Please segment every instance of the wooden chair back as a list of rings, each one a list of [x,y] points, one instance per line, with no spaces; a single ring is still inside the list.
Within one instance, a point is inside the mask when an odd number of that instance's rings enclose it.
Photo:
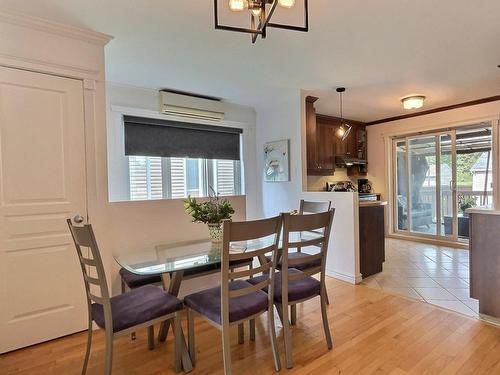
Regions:
[[[283,231],[282,237],[281,260],[282,293],[284,300],[288,295],[288,281],[301,279],[311,275],[320,274],[322,286],[324,285],[324,277],[327,251],[335,209],[331,209],[325,212],[306,215],[291,215],[288,213],[282,213]],[[289,259],[288,254],[290,249],[298,249],[308,246],[317,246],[320,250],[317,254],[307,255],[294,259]],[[300,274],[289,274],[288,269],[300,264],[314,262],[320,260],[320,265],[316,267],[312,267],[305,270]],[[296,238],[289,236],[295,233]]]
[[[306,201],[302,199],[300,202],[299,210],[299,214],[303,215],[304,214],[319,213],[329,211],[331,207],[331,201],[317,202],[310,201]]]
[[[253,221],[239,222],[234,222],[227,220],[223,222],[223,234],[221,272],[222,272],[221,293],[222,323],[229,323],[229,299],[246,295],[260,290],[267,287],[268,289],[269,302],[272,306],[274,295],[274,277],[277,260],[277,256],[279,241],[281,230],[281,217],[277,216],[272,218]],[[248,278],[261,273],[267,276],[264,280],[255,285],[241,289],[235,290],[229,290],[229,283],[233,280],[244,278]],[[261,263],[259,267],[242,270],[238,269],[230,270],[230,263],[241,260],[258,258]],[[271,258],[266,258],[266,254],[272,254]],[[231,246],[234,246],[235,251],[231,251]],[[242,252],[238,252],[237,249],[242,249]]]
[[[110,297],[103,265],[96,239],[91,225],[87,224],[80,226],[73,225],[70,219],[66,219],[70,230],[78,256],[84,281],[87,297],[87,301],[90,309],[92,301],[103,305],[105,316],[111,317]],[[89,249],[84,254],[83,248]],[[95,294],[94,290],[99,292]]]

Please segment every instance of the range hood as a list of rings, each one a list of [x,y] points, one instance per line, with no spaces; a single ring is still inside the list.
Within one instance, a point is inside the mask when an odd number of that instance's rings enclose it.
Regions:
[[[353,157],[350,155],[339,155],[335,157],[335,164],[339,167],[347,168],[356,165],[366,165],[367,161],[365,160]]]

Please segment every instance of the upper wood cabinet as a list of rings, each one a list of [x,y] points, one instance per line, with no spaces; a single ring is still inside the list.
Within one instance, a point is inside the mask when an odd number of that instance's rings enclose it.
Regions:
[[[366,127],[364,123],[350,120],[345,120],[354,127],[347,139],[343,141],[336,136],[336,132],[341,124],[340,118],[318,114],[317,115],[314,106],[317,97],[308,96],[306,99],[306,139],[307,171],[308,175],[333,175],[335,170],[335,157],[339,155],[343,155],[366,160]],[[347,169],[348,174],[353,176],[366,174],[366,166],[354,166]]]
[[[334,136],[333,130],[330,126],[326,126],[320,122],[318,124],[314,103],[319,98],[315,97],[309,96],[306,99],[306,144],[307,166],[307,171],[308,175],[331,175],[334,171],[334,159],[335,153],[334,149],[335,145],[332,141]]]
[[[319,99],[317,97],[308,96],[306,99],[306,144],[307,166],[308,174],[314,174],[310,172],[317,168],[317,156],[318,152],[317,147],[317,135],[316,112],[314,106],[314,102]]]

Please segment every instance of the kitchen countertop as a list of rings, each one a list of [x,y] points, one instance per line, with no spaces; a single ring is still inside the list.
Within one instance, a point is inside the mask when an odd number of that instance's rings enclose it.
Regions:
[[[470,208],[466,210],[467,213],[472,214],[483,214],[496,215],[500,215],[500,210],[489,207],[477,207],[473,208]]]
[[[359,204],[360,207],[365,207],[380,206],[384,206],[388,204],[388,202],[386,201],[360,201]]]

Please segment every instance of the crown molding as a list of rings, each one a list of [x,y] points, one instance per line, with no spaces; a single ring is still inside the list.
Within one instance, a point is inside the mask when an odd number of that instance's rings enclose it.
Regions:
[[[371,126],[410,118],[417,117],[440,112],[471,106],[492,102],[496,101],[500,101],[500,95],[495,95],[497,96],[493,96],[470,101],[457,104],[440,107],[422,111],[381,119],[365,123],[367,126]]]
[[[109,35],[91,30],[67,25],[37,17],[27,15],[10,9],[0,8],[0,22],[9,23],[13,25],[25,27],[56,35],[70,38],[101,46],[105,45],[114,38]]]

